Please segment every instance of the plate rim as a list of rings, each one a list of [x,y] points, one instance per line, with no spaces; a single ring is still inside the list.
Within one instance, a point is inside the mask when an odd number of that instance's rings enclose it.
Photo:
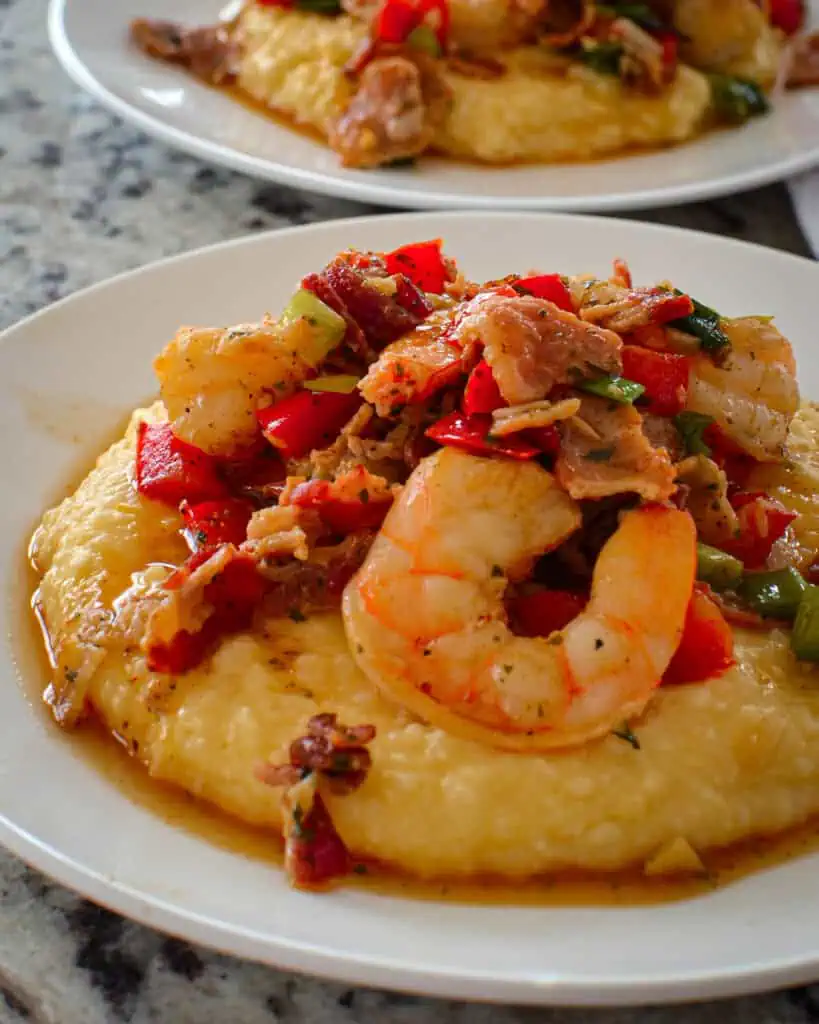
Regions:
[[[557,978],[516,977],[508,972],[492,975],[460,969],[456,972],[403,963],[387,956],[376,959],[271,935],[217,920],[175,905],[160,895],[140,892],[114,878],[108,878],[43,841],[0,812],[0,842],[31,866],[79,894],[141,924],[227,954],[286,970],[348,984],[375,987],[433,997],[492,1003],[546,1006],[605,1007],[687,1003],[709,998],[730,998],[816,980],[819,975],[819,943],[803,955],[770,959],[764,964],[721,968],[711,972],[678,970],[664,979],[617,978],[611,975],[585,981]],[[359,225],[407,225],[431,219],[430,211],[346,218],[267,231],[228,239],[149,262],[94,283],[11,324],[0,333],[0,345],[16,344],[15,336],[40,319],[58,316],[64,306],[83,303],[99,293],[170,265],[244,246],[263,245],[276,238],[348,229]],[[754,250],[777,262],[803,264],[819,275],[819,264],[807,258],[760,245],[684,228],[632,220],[635,230],[654,236],[678,235],[691,239],[699,238],[721,248]],[[592,215],[574,216],[559,212],[530,213],[497,211],[479,216],[499,221],[534,220],[544,223],[612,224],[612,219]],[[470,221],[478,217],[477,211],[456,211],[443,215],[449,221]]]
[[[159,117],[141,110],[106,87],[93,73],[72,44],[66,22],[67,5],[78,0],[49,0],[47,27],[49,42],[58,61],[71,80],[110,111],[168,146],[203,160],[255,178],[332,197],[386,207],[422,210],[495,210],[505,212],[536,210],[545,212],[584,213],[629,212],[665,206],[670,207],[718,198],[738,192],[745,192],[786,180],[819,166],[819,136],[814,146],[797,156],[763,167],[752,168],[741,174],[725,175],[671,188],[660,186],[642,191],[566,197],[532,195],[491,197],[447,191],[418,192],[376,182],[366,184],[346,179],[341,172],[332,174],[297,168],[256,157],[220,143],[206,141],[190,132],[170,126]]]

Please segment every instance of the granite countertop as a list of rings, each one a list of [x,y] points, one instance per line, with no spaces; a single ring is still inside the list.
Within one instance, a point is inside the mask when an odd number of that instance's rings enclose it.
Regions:
[[[287,225],[373,212],[372,208],[258,183],[166,149],[106,113],[71,86],[49,52],[45,36],[46,0],[0,0],[0,327],[99,279],[166,255],[230,237]],[[819,1020],[819,987],[719,1004],[633,1011],[546,1011],[472,1006],[350,989],[294,976],[222,957],[129,923],[57,887],[10,856],[0,852],[0,1024],[30,1020],[51,1024],[149,1024],[466,1024],[803,1024]],[[642,214],[643,219],[694,227],[808,254],[783,188],[772,188],[722,201]]]

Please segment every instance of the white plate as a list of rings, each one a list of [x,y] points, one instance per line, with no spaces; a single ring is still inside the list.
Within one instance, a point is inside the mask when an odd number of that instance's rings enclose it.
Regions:
[[[169,144],[203,158],[258,177],[327,194],[379,204],[423,209],[440,208],[545,209],[571,211],[614,211],[693,201],[767,184],[819,164],[819,89],[790,94],[777,101],[775,113],[735,130],[714,133],[681,147],[615,160],[573,165],[489,169],[431,159],[420,161],[417,168],[370,171],[344,170],[330,150],[244,107],[223,94],[195,82],[183,72],[143,56],[127,43],[128,20],[140,15],[200,24],[217,19],[223,0],[51,0],[50,35],[56,54],[75,81],[118,114]],[[819,14],[819,0],[812,0],[813,9]]]
[[[130,802],[29,705],[15,677],[14,644],[20,642],[21,544],[43,510],[102,448],[125,413],[154,391],[150,359],[180,323],[238,323],[281,308],[299,278],[348,246],[382,249],[440,234],[468,273],[486,279],[533,267],[605,274],[614,255],[628,258],[639,281],[668,277],[729,315],[774,313],[798,350],[805,393],[819,395],[819,366],[813,357],[816,323],[808,297],[819,291],[819,266],[795,257],[718,238],[634,223],[560,215],[426,214],[344,221],[264,235],[195,252],[130,273],[65,300],[5,332],[0,343],[0,477],[5,483],[0,510],[0,581],[7,596],[0,613],[0,671],[0,840],[37,867],[102,904],[153,926],[238,955],[351,982],[450,997],[549,1004],[623,1004],[721,996],[819,978],[819,856],[805,857],[692,901],[654,907],[551,909],[436,904],[350,890],[317,896],[291,892],[280,871],[214,847]]]

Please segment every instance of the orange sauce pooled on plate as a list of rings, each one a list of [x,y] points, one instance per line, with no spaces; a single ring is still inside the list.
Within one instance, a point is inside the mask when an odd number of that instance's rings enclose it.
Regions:
[[[364,864],[362,872],[341,881],[343,885],[396,897],[479,905],[564,907],[573,906],[636,906],[657,904],[701,896],[759,870],[772,868],[794,857],[819,851],[819,821],[813,821],[775,837],[753,839],[724,850],[711,852],[704,859],[708,870],[705,876],[649,880],[638,870],[601,875],[585,875],[567,872],[516,883],[487,878],[465,882],[458,880],[419,881],[377,864]],[[73,751],[106,777],[126,799],[152,812],[172,827],[182,829],[230,853],[268,863],[272,871],[283,869],[281,838],[270,831],[245,825],[216,808],[170,784],[150,778],[145,767],[93,718],[69,733],[53,725],[54,743],[69,743]],[[41,697],[51,677],[47,646],[30,599],[38,580],[25,555],[18,579],[22,592],[14,596],[20,619],[15,633],[17,662],[22,684],[35,712],[51,717]]]

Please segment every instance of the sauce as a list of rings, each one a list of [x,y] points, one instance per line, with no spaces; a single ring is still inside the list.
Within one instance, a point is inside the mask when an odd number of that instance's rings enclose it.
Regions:
[[[560,874],[515,884],[495,879],[419,881],[375,864],[363,865],[363,872],[343,880],[343,885],[397,897],[475,905],[560,907],[577,906],[633,906],[657,904],[697,897],[739,880],[756,871],[771,868],[797,856],[819,851],[819,821],[815,820],[775,837],[752,839],[725,850],[709,853],[706,858],[707,875],[668,879],[648,879],[638,870],[607,875]],[[281,837],[264,829],[248,826],[176,787],[150,777],[143,765],[93,719],[66,733],[53,724],[54,742],[70,743],[72,750],[105,776],[126,799],[152,812],[174,828],[179,828],[230,853],[267,863],[274,870],[283,870]],[[26,582],[22,601],[17,587],[14,602],[19,620],[15,635],[17,662],[22,684],[33,707],[31,712],[51,716],[41,696],[52,676],[46,645],[28,596],[34,592],[38,578],[23,554],[19,580]]]

